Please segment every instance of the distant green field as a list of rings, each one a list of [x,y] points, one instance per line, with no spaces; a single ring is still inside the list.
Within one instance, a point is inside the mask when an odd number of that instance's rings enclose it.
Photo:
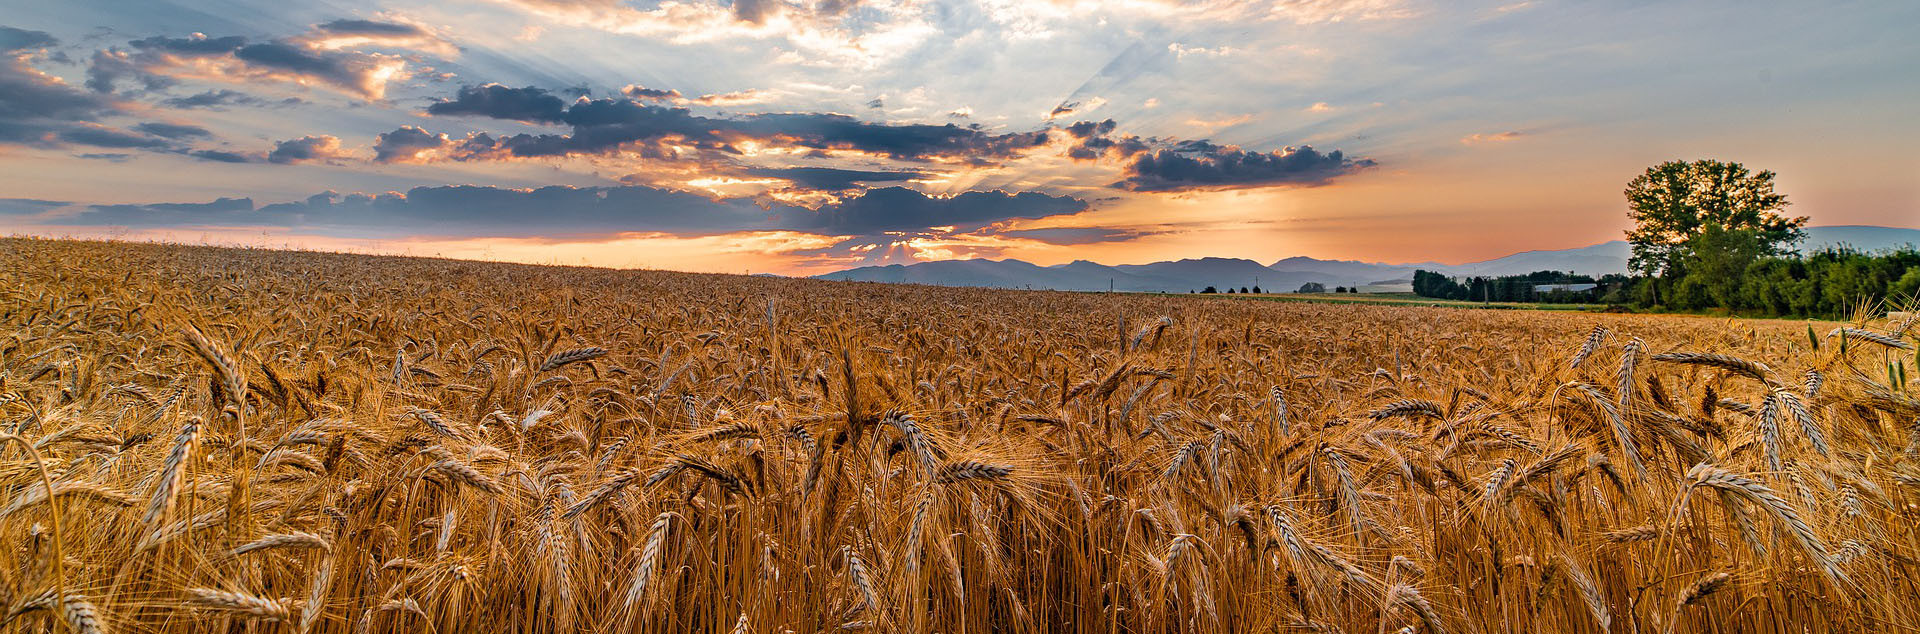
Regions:
[[[1401,293],[1366,293],[1352,294],[1318,293],[1240,294],[1212,294],[1203,296],[1249,300],[1366,304],[1400,306],[1431,306],[1464,308],[1525,309],[1559,311],[1598,311],[1607,307],[1603,304],[1571,304],[1508,302],[1479,302],[1448,300],[1423,297],[1409,292]]]
[[[1363,304],[1393,306],[1432,306],[1436,307],[1555,311],[1562,312],[1599,312],[1609,307],[1605,304],[1569,304],[1514,302],[1474,302],[1428,298],[1405,292],[1347,294],[1325,293],[1237,294],[1181,294],[1188,297],[1212,297],[1245,300],[1256,300],[1290,302],[1309,302],[1343,304]],[[1731,316],[1722,311],[1706,311],[1698,312],[1633,310],[1638,313],[1725,318]],[[1797,316],[1769,316],[1735,315],[1739,318],[1800,321],[1809,321],[1809,318]],[[1811,321],[1831,321],[1831,318],[1818,318]]]

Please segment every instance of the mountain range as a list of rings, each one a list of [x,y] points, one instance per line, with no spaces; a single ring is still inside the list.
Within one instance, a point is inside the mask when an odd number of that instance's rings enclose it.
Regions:
[[[1522,252],[1491,260],[1455,265],[1432,263],[1387,264],[1293,256],[1265,265],[1250,259],[1210,257],[1130,265],[1106,265],[1083,260],[1045,267],[1018,260],[953,260],[861,267],[815,276],[819,279],[958,286],[1091,291],[1110,289],[1137,292],[1183,292],[1214,286],[1223,289],[1259,286],[1271,292],[1289,292],[1313,281],[1329,287],[1355,286],[1366,292],[1410,291],[1414,270],[1422,269],[1454,276],[1499,276],[1553,270],[1598,276],[1626,272],[1631,247],[1624,241],[1611,241],[1579,248]],[[1867,226],[1824,226],[1806,228],[1807,236],[1797,249],[1808,253],[1835,245],[1867,251],[1920,244],[1920,229]]]

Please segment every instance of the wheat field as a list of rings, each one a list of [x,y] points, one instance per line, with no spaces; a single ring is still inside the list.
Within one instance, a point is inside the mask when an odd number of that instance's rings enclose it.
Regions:
[[[1281,632],[1906,632],[1920,627],[1920,406],[1911,367],[1916,330],[1874,318],[1843,324],[995,291],[246,250],[14,239],[0,242],[0,544],[6,632]]]

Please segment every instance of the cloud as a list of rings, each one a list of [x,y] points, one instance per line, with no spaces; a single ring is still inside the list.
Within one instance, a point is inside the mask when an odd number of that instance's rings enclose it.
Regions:
[[[85,85],[88,89],[98,93],[113,93],[119,80],[130,78],[139,83],[141,88],[147,91],[154,91],[166,88],[176,83],[170,78],[162,75],[150,73],[142,69],[129,52],[116,49],[95,50],[87,69]]]
[[[400,60],[374,55],[324,52],[285,42],[268,42],[247,45],[233,51],[233,56],[245,63],[248,68],[258,70],[265,76],[286,78],[297,83],[314,81],[371,99],[383,98],[387,81],[401,65]]]
[[[59,140],[70,143],[108,148],[147,149],[165,148],[170,145],[167,140],[147,135],[90,123],[84,123],[67,127],[56,134]]]
[[[933,197],[900,186],[867,190],[863,195],[825,206],[813,212],[795,212],[785,216],[790,228],[837,234],[860,235],[891,231],[905,231],[947,226],[983,224],[1013,219],[1033,219],[1081,212],[1087,209],[1087,203],[1079,199],[1028,192],[1010,194],[1000,191],[972,191],[949,197]]]
[[[438,116],[474,116],[539,123],[556,123],[561,121],[567,107],[566,103],[546,90],[534,87],[516,88],[491,83],[477,86],[460,87],[453,100],[440,100],[428,106],[427,113]]]
[[[212,132],[200,126],[161,122],[138,122],[129,129],[105,124],[100,121],[126,115],[124,107],[107,95],[78,90],[61,79],[35,69],[31,63],[58,41],[43,33],[0,26],[0,48],[7,48],[8,55],[0,56],[0,145],[21,145],[50,148],[70,146],[193,154],[178,143],[193,139],[210,137]],[[120,162],[132,159],[133,155],[123,152],[96,152],[76,155],[80,158]]]
[[[822,113],[772,113],[725,117],[696,116],[690,109],[647,104],[631,98],[579,100],[561,110],[559,100],[539,88],[513,88],[492,84],[462,88],[453,100],[443,100],[428,107],[429,114],[482,116],[525,121],[560,122],[572,127],[570,134],[520,134],[498,137],[486,136],[487,145],[476,134],[451,157],[463,160],[594,155],[630,152],[649,157],[673,157],[680,149],[741,154],[745,145],[807,150],[819,153],[846,152],[910,161],[944,160],[982,162],[1015,157],[1047,143],[1048,131],[996,134],[975,126],[870,123],[847,115]]]
[[[359,19],[337,19],[314,26],[309,33],[294,39],[298,42],[312,48],[334,50],[352,47],[373,47],[400,48],[427,52],[449,58],[458,56],[458,49],[441,36],[424,26],[408,22]]]
[[[242,163],[257,162],[265,158],[260,156],[217,150],[200,149],[186,151],[185,155],[202,160],[226,163]]]
[[[757,25],[765,23],[768,18],[781,4],[778,0],[733,0],[732,7],[734,18],[741,22]]]
[[[1206,131],[1210,133],[1221,129],[1240,125],[1255,120],[1254,114],[1242,114],[1241,115],[1225,116],[1213,119],[1193,118],[1186,120],[1186,124]]]
[[[69,202],[26,198],[0,198],[0,215],[23,216],[36,216],[73,204]],[[7,37],[4,31],[0,31],[0,38]],[[4,40],[0,39],[0,46],[4,44]]]
[[[904,170],[894,171],[876,171],[815,167],[787,167],[783,168],[754,168],[745,170],[741,173],[746,176],[774,178],[790,181],[796,186],[814,190],[840,190],[851,189],[862,183],[889,182],[899,182],[932,178],[937,175],[928,172]]]
[[[1180,140],[1114,135],[1118,123],[1110,119],[1098,122],[1082,121],[1062,128],[1074,141],[1066,153],[1072,159],[1086,161],[1115,158],[1122,162],[1122,179],[1109,186],[1132,191],[1157,192],[1234,189],[1279,186],[1311,186],[1325,184],[1334,178],[1376,165],[1372,159],[1350,159],[1338,150],[1322,154],[1310,146],[1288,147],[1270,152],[1250,152],[1235,146],[1217,144],[1207,140]]]
[[[846,115],[813,113],[775,113],[752,115],[730,122],[727,128],[766,142],[815,149],[841,149],[907,160],[920,160],[938,157],[957,158],[1001,159],[1014,157],[1045,144],[1050,135],[1047,130],[996,134],[971,126],[916,124],[885,124],[867,123]]]
[[[476,186],[417,187],[406,192],[337,194],[329,191],[301,201],[257,206],[248,198],[222,198],[213,202],[192,204],[96,205],[63,220],[66,224],[147,228],[222,227],[282,227],[358,235],[367,232],[395,234],[520,237],[539,236],[597,235],[630,232],[717,233],[736,227],[764,224],[770,213],[748,200],[716,201],[701,196],[643,187],[586,187],[552,186],[526,190]]]
[[[1109,136],[1117,127],[1117,122],[1111,118],[1100,122],[1081,121],[1063,128],[1075,141],[1067,150],[1067,155],[1074,160],[1095,160],[1108,156],[1131,157],[1150,150],[1152,146],[1150,141],[1136,136],[1127,135],[1116,139]]]
[[[161,105],[178,109],[213,108],[235,105],[259,105],[262,100],[242,92],[226,89],[217,89],[185,96],[168,98],[161,101]],[[109,83],[107,90],[111,89]]]
[[[780,38],[804,64],[873,68],[882,61],[907,55],[940,34],[938,11],[911,3],[863,3],[859,0],[788,1],[784,0],[678,0],[654,3],[632,3],[621,0],[501,0],[553,22],[680,44],[713,42],[732,43]],[[865,4],[870,10],[853,10]]]
[[[421,128],[412,126],[404,126],[396,130],[378,135],[374,145],[376,162],[383,163],[406,162],[420,162],[424,153],[441,149],[449,145],[450,141],[446,135],[430,133]]]
[[[633,100],[642,101],[667,102],[686,105],[697,105],[723,107],[764,103],[771,101],[775,95],[771,92],[755,89],[715,94],[707,94],[689,98],[678,90],[649,88],[635,84],[626,87],[620,92]]]
[[[551,186],[528,190],[478,186],[416,187],[406,192],[339,194],[327,191],[302,201],[258,206],[249,198],[222,198],[208,203],[161,203],[138,205],[95,205],[59,219],[55,224],[147,228],[236,227],[282,227],[354,235],[373,233],[428,235],[539,237],[602,236],[635,233],[669,233],[677,235],[712,235],[743,231],[793,231],[829,235],[860,235],[894,231],[924,231],[935,227],[984,225],[998,221],[1076,213],[1086,208],[1085,201],[1036,193],[970,192],[951,197],[931,196],[903,188],[883,188],[816,210],[746,198],[720,199],[644,186],[586,187]]]
[[[142,205],[93,205],[77,215],[63,220],[74,224],[152,227],[236,226],[254,226],[249,217],[255,209],[251,198],[229,198],[223,197],[207,203],[154,203]]]
[[[59,145],[64,134],[75,139],[118,142],[103,133],[80,124],[119,112],[119,106],[109,99],[75,89],[58,77],[40,71],[31,64],[59,41],[44,32],[0,27],[0,81],[0,144],[51,146]]]
[[[48,33],[40,31],[34,31],[5,26],[0,26],[0,53],[12,53],[22,51],[50,48],[58,44],[58,40]]]
[[[1499,143],[1514,140],[1526,136],[1526,132],[1516,131],[1508,131],[1496,133],[1478,133],[1467,135],[1460,140],[1461,144],[1472,145],[1486,143]]]
[[[98,92],[111,92],[123,78],[137,81],[149,89],[167,86],[177,77],[217,81],[279,82],[322,86],[368,100],[382,99],[389,82],[405,77],[405,58],[391,55],[327,48],[321,40],[301,38],[253,42],[242,36],[209,37],[197,33],[185,38],[152,37],[129,41],[130,50],[110,49],[95,54],[88,71],[88,86]]]
[[[156,103],[162,106],[177,109],[198,109],[202,108],[219,110],[229,106],[281,106],[302,104],[306,102],[296,97],[290,97],[278,100],[269,100],[231,89],[212,89],[200,93],[163,99]]]
[[[718,107],[725,107],[766,103],[771,102],[775,95],[768,91],[753,89],[734,92],[702,95],[696,98],[685,100],[685,103]]]
[[[1141,16],[1162,24],[1185,24],[1240,25],[1251,22],[1280,21],[1304,25],[1311,24],[1408,18],[1416,14],[1401,0],[1057,0],[1050,2],[1019,2],[997,3],[988,16],[1008,27],[1045,31],[1044,24],[1129,15]]]
[[[305,136],[299,138],[277,142],[273,150],[267,154],[266,161],[276,164],[289,164],[345,158],[349,156],[342,150],[339,138],[327,135]]]
[[[678,90],[664,89],[651,89],[637,84],[628,86],[623,89],[622,93],[636,100],[649,101],[675,101],[684,98]]]
[[[133,129],[152,136],[175,140],[200,137],[209,137],[212,133],[208,130],[200,126],[154,122],[148,122],[134,125]]]
[[[1325,184],[1333,178],[1374,166],[1371,159],[1351,160],[1338,150],[1323,154],[1308,146],[1290,147],[1271,152],[1248,152],[1232,146],[1222,146],[1203,141],[1183,142],[1175,149],[1162,149],[1139,154],[1125,167],[1123,179],[1111,186],[1132,191],[1163,192],[1174,191],[1232,189],[1289,185],[1308,186]]]

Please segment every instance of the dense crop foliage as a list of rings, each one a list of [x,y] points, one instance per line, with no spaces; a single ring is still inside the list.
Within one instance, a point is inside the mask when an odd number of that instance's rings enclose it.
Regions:
[[[1795,323],[955,289],[141,245],[11,240],[0,244],[0,538],[4,631],[651,632],[1383,632],[1907,631],[1920,621],[1920,525],[1913,329],[1877,319],[1840,329]]]

